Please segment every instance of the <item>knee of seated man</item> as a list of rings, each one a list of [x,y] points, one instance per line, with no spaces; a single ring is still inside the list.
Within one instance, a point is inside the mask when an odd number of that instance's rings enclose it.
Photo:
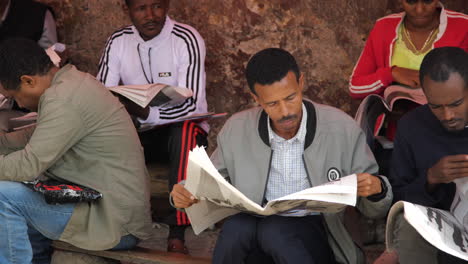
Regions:
[[[25,192],[29,192],[30,190],[27,186],[19,182],[5,181],[0,181],[0,201],[15,200],[24,194]]]
[[[257,238],[262,249],[267,251],[271,250],[276,251],[276,249],[281,248],[284,243],[288,243],[287,234],[281,231],[281,225],[288,225],[288,217],[276,216],[269,216],[261,221],[261,222],[258,226],[257,234]],[[290,223],[291,225],[294,223]]]
[[[225,221],[222,227],[221,235],[226,237],[229,241],[233,241],[233,243],[237,243],[240,241],[247,241],[252,239],[255,237],[256,229],[256,225],[254,217],[249,215],[243,214],[243,213],[232,216]]]

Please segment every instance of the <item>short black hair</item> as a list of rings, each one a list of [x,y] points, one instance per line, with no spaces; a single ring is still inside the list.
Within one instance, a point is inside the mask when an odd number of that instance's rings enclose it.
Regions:
[[[125,4],[128,6],[130,6],[131,0],[125,0]],[[166,2],[169,0],[165,0]]]
[[[250,89],[253,94],[256,94],[254,87],[256,83],[263,85],[268,85],[281,80],[291,71],[296,75],[297,81],[299,81],[300,71],[295,58],[286,50],[278,48],[269,48],[261,51],[252,56],[247,65],[246,70],[246,78]]]
[[[465,89],[468,89],[468,53],[462,49],[457,47],[443,47],[439,48],[436,48],[430,51],[424,58],[421,65],[420,70],[420,83],[424,90],[424,79],[426,75],[432,80],[438,82],[443,82],[447,81],[452,73],[457,73],[461,76],[464,81],[465,85]]]
[[[24,75],[46,75],[53,66],[52,62],[44,50],[35,42],[31,40],[22,38],[12,38],[0,42],[0,82],[5,90],[18,90],[21,82],[20,77]]]

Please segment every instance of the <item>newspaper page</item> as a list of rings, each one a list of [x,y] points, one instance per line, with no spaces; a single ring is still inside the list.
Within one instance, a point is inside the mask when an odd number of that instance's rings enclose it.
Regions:
[[[456,191],[453,202],[451,206],[451,211],[454,216],[458,221],[458,222],[462,224],[466,232],[468,232],[468,178],[460,178],[453,181],[456,183]]]
[[[463,226],[450,212],[443,210],[414,204],[407,202],[399,201],[390,210],[387,222],[386,239],[388,249],[394,249],[394,242],[393,232],[395,228],[396,220],[396,216],[399,212],[404,211],[404,217],[417,231],[425,240],[442,251],[462,259],[468,260],[468,234]]]
[[[270,201],[263,207],[252,201],[243,194],[223,178],[211,162],[204,149],[198,147],[190,152],[187,173],[188,176],[184,187],[200,201],[185,210],[192,224],[194,232],[198,234],[210,226],[223,219],[231,215],[241,212],[264,216],[288,212],[296,210],[306,210],[312,212],[337,212],[344,209],[347,205],[355,206],[356,202],[357,188],[357,182],[356,175],[351,175],[343,178],[337,181],[314,187],[292,194]]]

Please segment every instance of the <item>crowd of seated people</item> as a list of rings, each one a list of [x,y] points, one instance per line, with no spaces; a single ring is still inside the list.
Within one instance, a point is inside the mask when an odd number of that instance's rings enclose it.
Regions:
[[[185,241],[185,230],[191,223],[184,211],[200,201],[185,188],[189,152],[196,146],[207,146],[209,126],[205,119],[177,122],[181,118],[207,112],[205,65],[205,41],[195,28],[169,18],[170,0],[122,0],[132,25],[117,30],[104,42],[97,77],[81,71],[72,65],[55,66],[44,50],[57,41],[53,11],[49,7],[30,0],[0,0],[0,94],[7,100],[14,100],[17,106],[39,114],[35,125],[17,131],[0,133],[0,223],[0,263],[53,263],[51,242],[56,239],[87,250],[126,250],[151,237],[152,232],[149,180],[146,163],[161,160],[169,163],[169,185],[171,209],[168,223],[167,252],[189,254]],[[259,106],[233,113],[216,136],[216,148],[209,159],[226,180],[248,198],[261,206],[274,199],[351,175],[356,174],[356,210],[363,216],[374,219],[385,218],[394,202],[403,201],[449,211],[457,200],[456,185],[468,175],[468,15],[445,9],[438,0],[400,0],[404,12],[387,16],[376,21],[350,79],[349,90],[353,98],[360,99],[372,94],[382,95],[392,84],[420,90],[428,102],[422,106],[405,103],[395,110],[399,116],[386,124],[385,134],[395,143],[388,174],[380,176],[378,164],[367,142],[365,133],[349,115],[338,109],[305,98],[303,92],[307,84],[299,62],[289,51],[273,47],[257,51],[246,63],[245,76],[252,100]],[[346,212],[326,213],[296,210],[263,217],[247,213],[234,214],[223,221],[212,256],[213,263],[366,263],[366,255],[344,223]],[[465,260],[430,245],[400,213],[392,230],[394,248],[380,256],[396,263],[466,263]],[[154,106],[142,107],[128,99],[110,93],[109,87],[120,85],[143,85],[157,83],[188,88],[193,95],[175,106]],[[79,188],[98,195],[92,197],[83,195],[77,201],[51,200],[36,188],[38,183]],[[11,119],[10,109],[0,111],[0,118]],[[139,125],[152,126],[151,130],[138,130]],[[32,188],[24,182],[34,182]]]

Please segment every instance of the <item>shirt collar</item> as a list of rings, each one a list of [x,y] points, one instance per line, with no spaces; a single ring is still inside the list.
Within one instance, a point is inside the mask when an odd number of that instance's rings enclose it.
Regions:
[[[1,17],[0,24],[2,24],[5,20],[8,14],[10,8],[11,2],[11,0],[9,1],[8,2],[4,11],[4,12]]]
[[[295,136],[293,138],[289,139],[285,139],[276,134],[271,127],[270,120],[269,116],[268,118],[267,125],[268,129],[269,141],[271,145],[272,141],[279,142],[293,142],[297,141],[301,143],[305,142],[306,131],[307,115],[307,111],[305,107],[304,103],[302,103],[302,117],[299,129]]]

